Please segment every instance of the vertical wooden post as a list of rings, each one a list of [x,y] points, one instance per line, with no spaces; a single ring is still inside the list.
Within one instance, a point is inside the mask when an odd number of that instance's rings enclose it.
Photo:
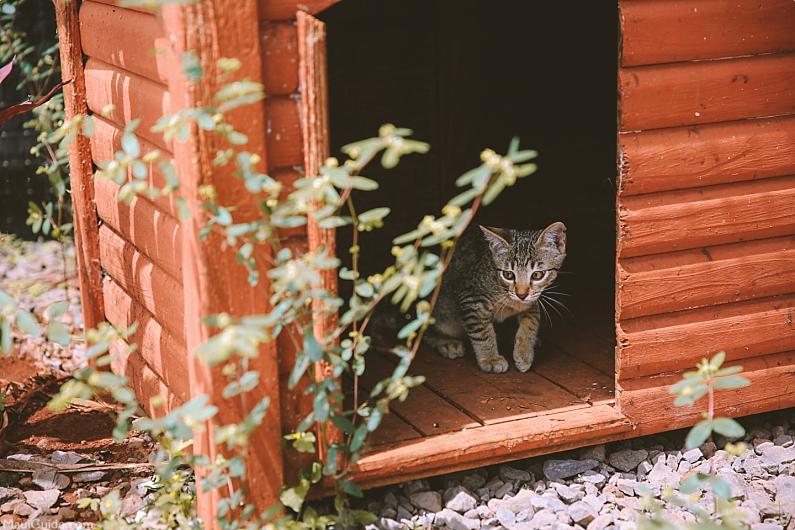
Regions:
[[[93,328],[104,319],[104,308],[99,257],[98,220],[94,200],[92,156],[89,139],[79,134],[69,147],[68,152],[70,180],[79,285],[85,329]],[[54,0],[60,52],[62,79],[73,81],[64,87],[64,102],[66,118],[70,119],[75,116],[88,114],[78,14],[78,5],[76,1],[68,2]]]
[[[325,24],[310,14],[299,11],[297,17],[299,60],[299,80],[301,96],[301,126],[302,132],[305,175],[310,176],[319,175],[320,170],[330,153],[328,133],[328,100],[326,42]],[[336,255],[336,243],[335,230],[321,228],[311,215],[307,227],[309,251],[314,253],[324,250],[330,255]],[[313,328],[316,337],[320,339],[329,335],[336,329],[338,318],[336,313],[325,315],[322,301],[315,299],[312,304],[314,313]],[[337,271],[332,269],[321,272],[321,287],[332,293],[338,292]],[[332,377],[332,367],[326,363],[317,363],[315,367],[315,380]],[[330,423],[325,426],[327,442],[341,441],[342,433]]]
[[[229,146],[218,135],[194,129],[186,143],[175,142],[174,156],[180,178],[180,192],[188,201],[193,215],[182,223],[186,334],[188,350],[193,351],[214,333],[201,321],[206,316],[223,312],[238,316],[263,313],[269,310],[266,268],[264,264],[269,262],[270,249],[258,248],[255,254],[261,270],[259,286],[251,287],[247,282],[247,271],[236,261],[234,249],[228,247],[222,234],[215,232],[202,241],[199,234],[205,223],[200,210],[200,186],[211,185],[217,190],[219,204],[234,207],[236,221],[252,220],[259,215],[255,199],[234,176],[232,167],[214,167],[212,163],[218,150]],[[168,82],[174,112],[183,108],[212,105],[214,94],[221,84],[217,62],[221,57],[238,58],[243,66],[234,78],[262,82],[258,9],[256,0],[204,0],[191,5],[166,7],[163,11],[166,32],[174,47],[175,57],[190,51],[199,59],[203,74],[202,80],[191,84],[181,72],[174,72]],[[228,399],[221,396],[227,380],[219,368],[212,368],[193,358],[189,362],[192,396],[207,394],[220,409],[214,424],[238,423],[257,401],[266,397],[271,401],[263,423],[251,436],[247,475],[242,483],[248,499],[262,510],[277,501],[283,481],[278,367],[276,347],[269,344],[249,366],[260,373],[260,382],[255,390],[238,398]],[[266,167],[265,138],[266,131],[265,104],[261,101],[228,113],[227,119],[239,131],[248,136],[246,150],[261,155],[260,167]],[[199,487],[199,513],[208,528],[216,528],[215,516],[220,498],[226,491],[202,492]],[[213,443],[214,425],[207,425],[207,430],[196,434],[196,452],[214,457],[221,451]]]

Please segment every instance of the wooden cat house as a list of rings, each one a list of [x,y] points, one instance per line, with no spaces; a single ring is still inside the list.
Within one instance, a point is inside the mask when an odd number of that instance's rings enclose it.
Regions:
[[[254,215],[254,204],[231,173],[213,169],[214,139],[194,132],[185,143],[168,143],[148,129],[160,115],[210,101],[219,57],[239,57],[243,76],[264,83],[267,99],[231,116],[270,174],[286,184],[309,173],[346,142],[371,136],[386,121],[415,129],[415,136],[433,145],[429,155],[408,157],[395,171],[370,170],[383,189],[361,201],[391,206],[395,233],[436,210],[453,194],[455,176],[477,164],[481,148],[505,149],[513,134],[540,153],[538,172],[510,189],[477,220],[495,226],[542,226],[558,219],[568,224],[569,256],[561,286],[570,313],[552,317],[531,373],[483,374],[470,359],[455,362],[420,354],[411,371],[428,379],[406,402],[395,405],[367,456],[357,465],[360,484],[372,486],[688,426],[699,419],[700,409],[674,408],[667,387],[703,357],[725,349],[730,364],[742,363],[752,386],[717,395],[720,413],[739,416],[793,406],[795,399],[795,6],[791,0],[627,0],[578,4],[501,1],[203,0],[193,5],[166,7],[160,17],[145,9],[120,7],[110,0],[57,3],[64,76],[76,79],[66,90],[68,113],[93,113],[97,133],[74,144],[70,158],[82,296],[86,323],[141,324],[133,338],[139,351],[114,368],[129,376],[142,401],[161,394],[171,407],[203,392],[220,398],[224,377],[193,363],[187,353],[212,334],[200,318],[223,311],[241,315],[266,309],[263,287],[250,288],[245,271],[217,236],[199,241],[200,221],[180,220],[173,200],[137,198],[129,207],[115,201],[116,185],[91,179],[93,164],[111,158],[125,125],[137,117],[143,150],[159,149],[173,158],[180,172],[182,193],[195,205],[201,184],[215,184],[223,204],[236,206],[240,216]],[[284,337],[256,362],[263,377],[257,391],[272,398],[268,417],[253,443],[252,489],[263,502],[274,499],[283,480],[298,465],[283,450],[281,435],[292,430],[307,409],[306,397],[286,388],[295,351]],[[285,235],[285,244],[299,250],[333,242],[336,235],[311,226]],[[379,266],[394,233],[388,231],[366,238],[364,268]],[[177,56],[194,49],[206,75],[200,84],[190,84],[182,77]],[[363,385],[387,373],[389,360],[373,355]],[[227,399],[221,419],[239,418],[240,405]],[[99,116],[108,103],[117,107],[111,118]],[[347,248],[345,234],[338,234],[338,248]]]

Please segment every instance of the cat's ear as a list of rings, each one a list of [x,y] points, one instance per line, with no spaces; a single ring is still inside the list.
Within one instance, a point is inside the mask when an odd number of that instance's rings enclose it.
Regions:
[[[484,235],[487,242],[488,242],[492,252],[498,252],[496,251],[506,250],[510,247],[511,235],[509,230],[478,225]]]
[[[555,248],[561,253],[565,253],[566,243],[566,226],[561,222],[554,222],[541,232],[536,241],[536,246],[545,246]]]

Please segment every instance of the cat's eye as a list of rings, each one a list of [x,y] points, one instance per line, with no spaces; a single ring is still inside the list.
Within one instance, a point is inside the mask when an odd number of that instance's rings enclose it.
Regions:
[[[545,277],[546,273],[546,271],[534,271],[531,275],[531,279],[534,281],[538,281]]]
[[[515,274],[511,271],[506,270],[502,270],[501,273],[504,279],[508,281],[514,281],[515,279]]]

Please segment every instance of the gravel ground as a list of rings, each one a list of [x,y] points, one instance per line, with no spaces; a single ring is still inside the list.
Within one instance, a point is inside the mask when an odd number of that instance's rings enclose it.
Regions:
[[[586,448],[580,450],[426,480],[419,480],[369,493],[365,505],[380,516],[377,523],[368,526],[368,530],[384,529],[447,528],[455,530],[496,529],[520,530],[547,529],[627,530],[636,528],[639,518],[648,516],[644,494],[661,501],[670,519],[676,522],[694,521],[693,515],[665,500],[673,487],[677,488],[683,479],[696,472],[717,474],[729,484],[733,498],[752,530],[795,530],[795,449],[790,421],[795,422],[795,413],[782,412],[746,419],[748,450],[738,458],[721,449],[711,441],[696,449],[684,450],[682,432]],[[696,502],[712,514],[713,502],[711,493],[701,491]],[[716,439],[717,444],[724,447],[726,440]]]

